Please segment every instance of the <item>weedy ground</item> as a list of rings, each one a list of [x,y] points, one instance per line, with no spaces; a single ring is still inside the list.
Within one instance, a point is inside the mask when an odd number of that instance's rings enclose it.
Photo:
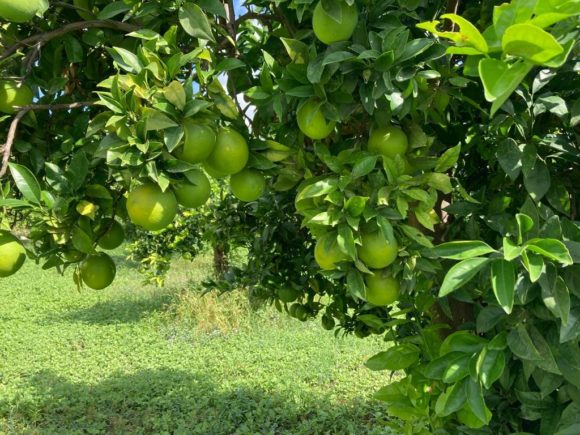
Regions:
[[[62,277],[51,271],[44,271],[29,261],[17,275],[0,281],[0,433],[45,433],[54,434],[89,433],[197,433],[201,434],[300,433],[390,433],[383,424],[384,412],[381,404],[371,399],[371,394],[388,381],[387,374],[371,372],[362,365],[366,359],[385,347],[376,339],[337,338],[322,329],[317,321],[301,323],[268,307],[256,311],[251,309],[244,293],[202,296],[192,288],[211,271],[209,257],[201,257],[193,263],[177,262],[164,288],[144,287],[135,265],[125,261],[123,252],[117,250],[118,277],[113,286],[103,291],[76,290],[70,272]]]

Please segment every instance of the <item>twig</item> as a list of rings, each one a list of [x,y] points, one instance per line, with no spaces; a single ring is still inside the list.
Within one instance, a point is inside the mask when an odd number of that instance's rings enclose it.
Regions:
[[[140,27],[133,24],[109,20],[91,20],[71,23],[53,31],[42,33],[26,38],[7,48],[0,56],[0,61],[6,59],[20,49],[20,48],[33,46],[38,43],[42,46],[47,42],[71,32],[92,28],[107,28],[119,30],[125,32],[131,32],[139,29]]]
[[[447,13],[451,13],[456,14],[458,13],[461,0],[449,0],[447,7]],[[458,29],[455,23],[449,20],[448,20],[445,26],[446,30],[454,32]]]
[[[234,4],[233,0],[226,0],[225,4],[226,8],[226,14],[227,16],[226,25],[231,36],[234,42],[237,41],[237,27],[235,15],[235,11]]]
[[[2,165],[0,169],[0,178],[4,176],[7,170],[12,148],[16,135],[19,123],[29,111],[42,110],[64,110],[73,109],[95,105],[98,102],[92,101],[86,102],[65,103],[59,104],[45,104],[31,105],[19,107],[19,111],[18,112],[12,121],[8,131],[6,142],[0,147],[0,151],[2,152]]]

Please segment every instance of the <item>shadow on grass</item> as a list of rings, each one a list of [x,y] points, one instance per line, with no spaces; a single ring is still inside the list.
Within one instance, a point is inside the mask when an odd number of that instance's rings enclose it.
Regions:
[[[49,372],[42,372],[30,379],[30,388],[13,403],[0,398],[0,432],[37,431],[41,433],[180,433],[219,434],[242,433],[350,433],[385,433],[372,415],[380,409],[377,405],[363,402],[335,404],[321,399],[304,402],[260,389],[241,387],[230,389],[222,388],[203,373],[193,375],[183,371],[167,369],[141,371],[135,374],[117,374],[96,385],[75,384],[62,379]],[[2,427],[2,421],[9,422],[11,427]]]
[[[158,312],[165,311],[174,299],[176,295],[168,293],[157,293],[150,296],[142,296],[131,298],[129,297],[97,303],[89,307],[74,311],[69,311],[50,320],[60,322],[76,322],[92,324],[103,325],[138,322],[154,313]]]

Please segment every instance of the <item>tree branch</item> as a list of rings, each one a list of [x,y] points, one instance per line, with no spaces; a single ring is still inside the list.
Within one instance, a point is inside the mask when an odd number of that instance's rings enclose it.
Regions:
[[[2,164],[0,168],[0,179],[4,176],[7,170],[12,148],[16,135],[19,123],[28,112],[38,110],[68,110],[91,106],[92,106],[98,103],[94,101],[89,101],[85,102],[66,103],[58,104],[45,104],[31,105],[20,107],[18,112],[13,119],[9,128],[6,141],[0,148],[0,152],[2,152]]]
[[[140,27],[132,24],[109,20],[91,20],[71,23],[53,31],[42,33],[26,38],[7,48],[0,55],[0,61],[9,57],[21,48],[34,46],[38,44],[43,45],[47,42],[71,32],[93,28],[108,28],[118,30],[125,32],[130,32],[138,30]]]

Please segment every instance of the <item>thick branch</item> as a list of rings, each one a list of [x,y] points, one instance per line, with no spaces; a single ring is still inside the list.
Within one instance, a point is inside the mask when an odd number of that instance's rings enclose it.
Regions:
[[[7,170],[12,148],[16,135],[19,123],[28,112],[38,110],[66,110],[92,106],[97,103],[93,101],[87,102],[64,103],[60,104],[45,104],[31,105],[20,107],[18,112],[12,121],[8,131],[6,142],[0,147],[0,151],[2,152],[2,164],[0,168],[0,178],[4,176]]]
[[[108,28],[118,30],[125,32],[130,32],[138,30],[140,27],[132,24],[109,20],[93,20],[89,21],[82,21],[68,24],[58,29],[48,32],[38,34],[22,40],[7,48],[0,56],[0,61],[9,57],[21,48],[33,46],[38,44],[42,45],[51,40],[72,32],[92,28]]]

